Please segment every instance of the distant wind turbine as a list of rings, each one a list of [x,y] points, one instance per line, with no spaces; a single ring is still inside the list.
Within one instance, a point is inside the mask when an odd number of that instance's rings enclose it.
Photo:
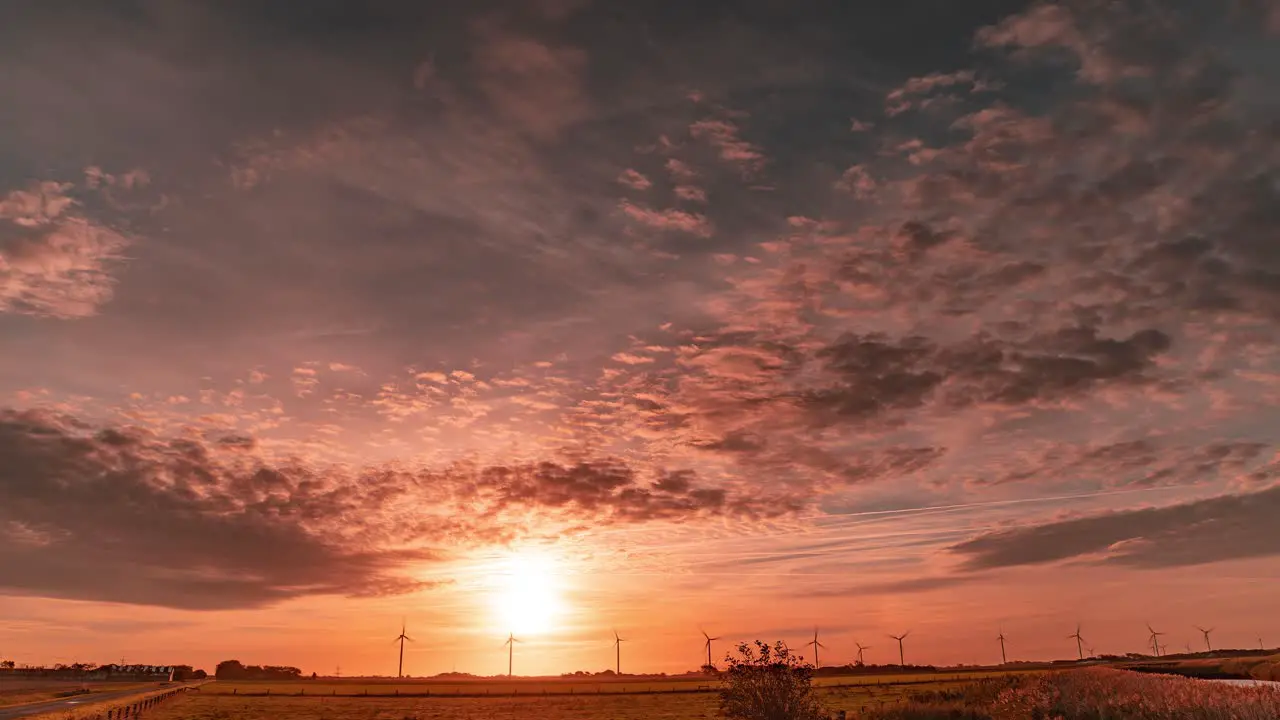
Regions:
[[[911,633],[908,631],[899,636],[890,635],[889,637],[896,640],[899,646],[900,656],[900,666],[905,667],[904,653],[903,648],[903,640]]]
[[[515,643],[522,642],[514,637],[513,633],[509,633],[509,638],[503,643],[509,648],[509,655],[508,678],[513,676],[512,668],[513,670],[513,649]]]
[[[1161,654],[1161,649],[1158,638],[1164,634],[1163,632],[1158,632],[1153,629],[1150,624],[1147,624],[1147,628],[1150,633],[1150,639],[1155,657],[1159,657]]]
[[[863,665],[865,664],[864,657],[864,651],[872,648],[869,646],[863,646],[859,643],[855,642],[855,644],[858,648],[857,659],[858,664]]]
[[[712,641],[722,639],[719,637],[711,637],[703,630],[699,631],[704,635],[705,641],[705,648],[707,656],[707,660],[706,665],[709,667],[714,667],[712,660]]]
[[[406,626],[402,617],[402,630],[398,637],[392,642],[398,642],[400,646],[399,653],[398,678],[403,678],[403,663],[404,645],[405,641],[413,642],[413,639],[406,635]]]
[[[1000,644],[1002,660],[1002,664],[1007,664],[1007,661],[1005,643],[1006,639],[1001,628],[1000,633],[997,638]]]
[[[616,653],[616,666],[615,671],[617,675],[620,675],[620,649],[621,643],[625,640],[618,636],[615,628],[614,632],[615,640],[614,645]]]
[[[825,645],[819,642],[818,635],[818,629],[815,625],[814,634],[814,639],[805,645],[814,647],[814,654],[815,670],[821,667],[819,659],[819,648],[825,648]]]
[[[1210,641],[1210,633],[1213,632],[1214,628],[1205,629],[1199,626],[1195,626],[1197,630],[1201,632],[1206,646],[1207,651],[1212,652],[1212,647]]]
[[[1077,640],[1078,654],[1079,660],[1084,660],[1083,643],[1084,641],[1081,635],[1081,628],[1079,624],[1077,624],[1077,628],[1074,634],[1067,636],[1068,640],[1073,638]]]

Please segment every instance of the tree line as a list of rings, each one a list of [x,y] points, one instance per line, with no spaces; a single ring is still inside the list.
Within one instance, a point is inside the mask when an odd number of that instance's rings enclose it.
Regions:
[[[291,666],[257,665],[245,665],[237,660],[229,660],[218,663],[215,670],[215,677],[219,680],[290,680],[299,678],[301,674],[301,669]]]

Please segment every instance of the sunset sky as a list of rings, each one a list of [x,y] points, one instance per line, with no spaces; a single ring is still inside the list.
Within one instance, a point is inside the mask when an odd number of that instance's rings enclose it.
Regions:
[[[908,662],[995,663],[1002,628],[1012,659],[1073,657],[1075,623],[1096,653],[1142,651],[1150,622],[1173,650],[1203,646],[1194,625],[1213,626],[1216,647],[1280,643],[1280,1],[1031,3],[1002,0],[393,1],[19,0],[0,4],[0,660],[34,664],[72,661],[290,664],[323,674],[394,674],[401,617],[407,622],[406,673],[506,673],[505,637],[515,632],[517,675],[611,668],[613,629],[623,637],[623,671],[685,671],[704,660],[700,628],[724,640],[784,640],[796,648],[821,626],[824,663],[851,662],[861,641],[869,663],[897,661],[890,635],[905,632]]]

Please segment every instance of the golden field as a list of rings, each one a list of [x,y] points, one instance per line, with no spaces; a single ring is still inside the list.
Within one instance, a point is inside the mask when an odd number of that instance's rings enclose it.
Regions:
[[[202,694],[247,696],[338,696],[381,697],[453,696],[460,697],[493,696],[615,694],[663,694],[712,693],[719,688],[719,679],[705,677],[685,678],[631,678],[587,680],[571,679],[483,679],[454,681],[416,680],[325,679],[289,681],[217,681],[204,685],[201,690]],[[813,685],[822,688],[913,685],[964,682],[991,676],[993,671],[969,671],[963,672],[829,676],[814,678]]]
[[[526,694],[506,695],[455,697],[390,697],[386,696],[352,697],[314,695],[245,696],[196,692],[145,714],[147,720],[392,720],[529,720],[688,720],[717,717],[718,697],[715,692],[655,692],[651,694],[628,694],[609,692],[543,696],[535,683],[529,683]],[[887,707],[905,701],[909,693],[925,689],[942,691],[960,689],[966,682],[953,680],[933,683],[879,684],[821,688],[819,694],[832,710],[846,709],[852,717],[861,711]]]
[[[81,689],[87,689],[86,700],[91,699],[94,693],[122,691],[154,685],[153,683],[99,682],[85,682],[73,680],[60,680],[21,678],[2,678],[0,682],[0,707],[41,702],[54,699]]]

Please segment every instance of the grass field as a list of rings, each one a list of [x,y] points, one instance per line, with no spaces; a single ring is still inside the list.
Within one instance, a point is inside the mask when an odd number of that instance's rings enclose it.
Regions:
[[[368,697],[274,695],[249,697],[208,692],[212,685],[146,714],[146,720],[385,720],[691,720],[717,717],[718,697],[714,692],[631,694],[612,692],[541,696],[538,684],[529,682],[531,693],[522,695],[451,697],[390,697],[372,694]],[[867,684],[820,688],[819,695],[832,710],[845,709],[851,717],[863,711],[889,707],[907,700],[908,694],[926,690],[943,692],[963,687],[967,681],[952,681],[900,684]]]
[[[45,701],[58,698],[85,688],[90,696],[96,692],[128,690],[155,684],[150,683],[100,682],[87,682],[63,680],[28,679],[6,679],[0,679],[0,707],[5,707]]]
[[[623,694],[667,694],[712,693],[720,687],[718,679],[704,678],[631,678],[594,680],[556,679],[471,680],[467,681],[387,680],[383,681],[322,679],[281,682],[265,681],[218,681],[203,686],[201,693],[208,695],[263,696],[397,696],[401,697],[450,696],[458,697]],[[834,676],[817,678],[813,682],[816,687],[831,688],[877,686],[893,687],[968,681],[991,676],[992,671],[969,671],[971,672]]]
[[[1274,681],[1280,681],[1280,655],[1260,655],[1249,657],[1203,658],[1162,660],[1161,659],[1125,664],[1120,667],[1150,672],[1165,672],[1189,677],[1212,678],[1235,678]]]

